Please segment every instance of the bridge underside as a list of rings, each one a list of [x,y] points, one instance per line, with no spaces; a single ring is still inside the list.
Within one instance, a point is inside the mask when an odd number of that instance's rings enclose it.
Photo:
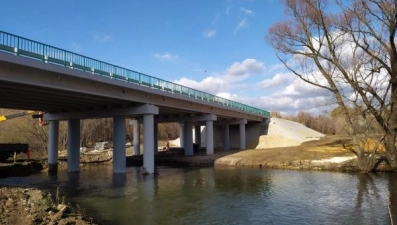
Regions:
[[[68,162],[68,172],[74,172],[79,170],[79,130],[80,119],[108,117],[112,117],[114,124],[114,154],[113,168],[115,173],[125,173],[125,117],[137,118],[134,124],[134,137],[139,137],[137,127],[143,124],[144,150],[144,165],[149,173],[154,173],[154,155],[157,150],[157,140],[157,123],[178,122],[183,125],[181,132],[181,145],[185,150],[186,155],[193,155],[193,135],[192,128],[195,127],[195,140],[200,140],[200,125],[206,127],[205,140],[207,154],[214,154],[214,126],[222,126],[224,149],[230,149],[230,143],[238,139],[239,149],[246,149],[246,140],[251,141],[250,132],[259,137],[263,132],[261,126],[265,128],[269,121],[267,117],[237,109],[231,108],[215,102],[209,102],[144,86],[137,85],[81,71],[0,52],[0,107],[18,109],[40,111],[46,112],[44,119],[50,120],[48,152],[48,162],[51,167],[57,164],[58,156],[58,130],[60,120],[68,120]],[[139,142],[133,144],[139,146]],[[235,128],[230,128],[233,124]]]
[[[45,63],[0,52],[0,107],[17,109],[43,111],[52,113],[82,111],[90,111],[123,108],[134,107],[144,104],[151,104],[159,107],[159,114],[155,117],[162,118],[167,118],[193,116],[209,114],[213,114],[218,116],[218,120],[225,120],[238,118],[250,121],[263,121],[264,117],[240,110],[234,109],[215,103],[202,101],[202,100],[154,89],[96,75],[81,71]]]

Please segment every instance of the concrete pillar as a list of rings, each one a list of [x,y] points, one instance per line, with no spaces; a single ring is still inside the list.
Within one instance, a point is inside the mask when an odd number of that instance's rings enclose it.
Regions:
[[[214,141],[213,132],[213,121],[211,120],[207,121],[206,122],[206,154],[208,155],[210,155],[214,154],[214,146],[213,139]]]
[[[134,151],[133,155],[140,155],[140,133],[138,120],[132,120],[133,128],[133,145]]]
[[[230,132],[229,125],[225,125],[222,127],[223,131],[223,146],[224,150],[230,150]]]
[[[146,172],[150,173],[154,173],[155,168],[154,161],[154,115],[152,114],[145,114],[143,117],[143,133],[144,131],[143,137],[144,145],[143,162],[143,166],[146,170]]]
[[[113,173],[125,173],[126,171],[126,135],[125,122],[125,118],[122,116],[117,116],[113,117],[113,141],[114,139],[113,146]]]
[[[184,128],[183,130],[184,125],[183,123],[179,123],[179,129],[180,143],[180,147],[183,148],[184,146],[184,142],[183,144],[184,138]]]
[[[201,147],[201,126],[199,125],[197,125],[193,128],[195,128],[195,144],[198,144],[198,149],[202,148]]]
[[[240,142],[240,149],[242,150],[246,149],[246,139],[245,124],[239,124]]]
[[[184,121],[183,131],[184,135],[183,133],[184,140],[183,141],[184,145],[184,149],[185,155],[192,155],[194,154],[193,149],[193,137],[192,126],[192,122],[190,121],[186,121],[185,123]]]
[[[70,119],[68,122],[68,134],[67,155],[67,171],[70,172],[78,172],[79,170],[80,156],[80,120],[78,119]]]
[[[55,174],[57,173],[58,155],[58,147],[59,127],[59,121],[49,121],[49,131],[48,150],[47,148],[48,154],[48,170],[49,174]]]
[[[154,125],[154,153],[157,154],[158,154],[158,123],[155,122]]]

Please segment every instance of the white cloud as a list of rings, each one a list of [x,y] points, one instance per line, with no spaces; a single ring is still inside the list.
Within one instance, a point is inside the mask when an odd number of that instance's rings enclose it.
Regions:
[[[178,57],[178,55],[173,55],[169,53],[165,53],[161,54],[160,53],[157,53],[153,54],[154,57],[161,60],[168,60],[166,61],[177,59]]]
[[[204,80],[198,82],[194,80],[187,78],[184,77],[179,80],[174,81],[175,83],[183,85],[188,87],[191,88],[199,90],[213,94],[215,94],[223,91],[229,89],[229,84],[223,79],[219,77],[216,77],[210,76],[203,79]]]
[[[97,41],[104,43],[110,41],[112,38],[113,40],[113,34],[107,33],[108,34],[96,35],[95,34],[94,39]]]
[[[242,7],[240,9],[245,15],[250,16],[254,14],[253,11]]]
[[[246,18],[245,18],[241,20],[235,28],[234,32],[236,33],[237,31],[246,26],[247,26]]]
[[[223,95],[231,90],[238,89],[245,89],[246,84],[240,82],[245,79],[254,74],[261,74],[264,70],[264,63],[259,61],[255,59],[246,59],[242,61],[234,63],[230,66],[222,73],[215,73],[205,78],[201,81],[196,81],[185,77],[175,81],[177,83],[189,87],[214,94],[216,95],[221,94]]]
[[[294,75],[290,73],[277,73],[275,76],[270,79],[266,79],[260,82],[259,83],[259,87],[266,89],[272,89],[281,87],[286,86],[293,82],[295,79]]]
[[[230,67],[226,69],[224,73],[226,76],[233,77],[245,77],[250,74],[258,74],[264,71],[264,63],[262,62],[256,61],[258,60],[254,59],[249,58],[251,59],[246,59],[241,62],[234,62]]]
[[[207,38],[213,38],[211,37],[215,36],[216,32],[216,30],[207,30],[203,32],[202,33],[202,37]]]
[[[288,72],[278,66],[278,73],[271,77],[261,81],[255,82],[256,77],[258,81],[263,76],[252,76],[256,74],[263,75],[271,70],[275,70],[273,65],[267,72],[264,63],[255,59],[250,58],[239,62],[234,62],[222,72],[214,73],[200,81],[185,77],[173,82],[222,97],[228,99],[270,111],[277,111],[283,114],[294,114],[300,111],[304,111],[315,114],[318,114],[329,108],[334,106],[333,103],[332,95],[325,91],[301,81],[298,77]],[[251,95],[255,92],[258,97]],[[250,84],[246,79],[250,77]]]

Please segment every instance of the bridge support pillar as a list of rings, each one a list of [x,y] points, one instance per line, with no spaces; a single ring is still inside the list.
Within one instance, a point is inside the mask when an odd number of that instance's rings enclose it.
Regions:
[[[245,127],[245,123],[241,123],[240,125],[239,123],[239,129],[240,133],[239,131],[240,137],[240,149],[242,150],[246,149],[246,136]]]
[[[79,170],[80,156],[80,120],[78,119],[70,119],[68,122],[68,135],[67,156],[67,171],[70,172],[78,172]]]
[[[201,126],[199,125],[197,125],[194,127],[195,129],[194,128],[195,132],[194,134],[195,136],[194,140],[195,138],[195,144],[198,145],[198,149],[202,148],[201,147]]]
[[[126,150],[125,139],[126,135],[125,124],[125,118],[122,116],[117,116],[113,117],[113,141],[114,139],[113,148],[113,173],[125,173],[126,171]]]
[[[158,123],[154,122],[154,154],[158,154]]]
[[[179,123],[179,129],[180,143],[180,147],[183,148],[184,146],[184,123]]]
[[[131,122],[133,126],[133,155],[140,155],[140,132],[138,120],[134,119],[136,120],[132,120]]]
[[[184,149],[185,155],[192,155],[194,154],[193,149],[193,136],[192,127],[193,125],[191,121],[185,121],[184,124],[183,129],[183,133],[184,141],[183,139]]]
[[[143,146],[144,144],[143,162],[143,166],[146,170],[146,172],[150,173],[154,173],[155,168],[154,161],[154,115],[152,114],[145,114],[143,117],[143,130],[144,134],[143,137],[144,141]]]
[[[49,131],[48,150],[48,170],[49,174],[56,174],[57,172],[58,158],[58,147],[59,127],[59,121],[55,120],[51,121],[49,121]]]
[[[213,130],[213,121],[211,120],[207,120],[206,123],[206,153],[207,155],[211,155],[214,154],[214,146],[213,139],[214,141]]]
[[[230,150],[230,132],[229,125],[223,125],[222,129],[223,133],[223,146],[224,150]]]

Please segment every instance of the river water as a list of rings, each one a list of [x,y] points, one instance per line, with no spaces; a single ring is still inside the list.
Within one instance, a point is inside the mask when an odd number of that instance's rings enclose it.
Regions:
[[[0,185],[10,185],[44,187],[54,190],[59,187],[68,200],[79,205],[86,213],[112,225],[137,224],[274,224],[358,224],[362,225],[391,224],[390,214],[397,223],[397,174],[378,173],[374,174],[276,170],[260,169],[184,168],[158,167],[156,175],[142,175],[139,168],[127,167],[127,174],[112,174],[112,166],[84,166],[79,173],[68,173],[59,170],[57,177],[49,177],[46,173],[31,176],[0,179]]]

